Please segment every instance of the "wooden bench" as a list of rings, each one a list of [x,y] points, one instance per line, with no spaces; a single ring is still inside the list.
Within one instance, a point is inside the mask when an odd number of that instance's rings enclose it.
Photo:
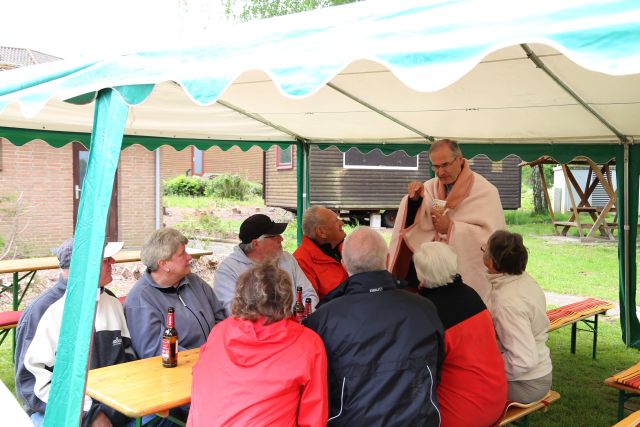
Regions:
[[[22,314],[22,311],[8,311],[4,312],[0,312],[0,345],[3,343],[9,333],[12,329],[16,328],[18,322]]]
[[[547,311],[547,316],[550,322],[549,332],[556,330],[565,326],[571,325],[571,353],[575,355],[577,327],[578,322],[582,322],[587,328],[578,330],[589,332],[593,334],[593,340],[592,359],[596,358],[597,339],[598,329],[598,316],[605,313],[610,309],[614,308],[614,305],[608,302],[592,298],[589,298],[581,301],[563,306]],[[593,320],[589,319],[593,316]]]
[[[497,425],[500,426],[505,426],[512,423],[519,425],[528,426],[528,415],[534,412],[539,411],[546,412],[550,404],[558,400],[561,396],[556,391],[550,390],[544,398],[538,401],[527,404],[517,403],[519,402],[509,402],[505,410],[505,414]]]
[[[636,411],[622,420],[615,424],[613,427],[635,427],[639,425],[640,425],[640,411]]]
[[[635,365],[608,378],[604,381],[605,385],[618,390],[618,420],[622,420],[624,418],[625,402],[631,398],[640,396],[640,363]]]

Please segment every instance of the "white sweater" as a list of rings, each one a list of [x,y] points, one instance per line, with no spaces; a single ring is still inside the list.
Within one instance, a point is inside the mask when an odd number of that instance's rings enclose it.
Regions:
[[[552,371],[552,364],[549,349],[546,344],[549,321],[546,315],[546,301],[544,293],[536,281],[525,272],[520,275],[496,274],[489,274],[488,278],[492,286],[490,309],[493,319],[499,346],[503,357],[507,377],[509,381],[531,380],[543,377]]]

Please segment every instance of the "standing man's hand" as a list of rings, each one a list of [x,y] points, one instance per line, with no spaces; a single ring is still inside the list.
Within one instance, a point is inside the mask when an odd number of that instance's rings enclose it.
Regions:
[[[431,210],[431,216],[434,227],[439,234],[448,234],[449,228],[451,221],[447,215],[436,210]]]
[[[424,186],[422,182],[418,181],[413,181],[408,184],[408,193],[409,199],[414,200],[416,200],[424,197]]]

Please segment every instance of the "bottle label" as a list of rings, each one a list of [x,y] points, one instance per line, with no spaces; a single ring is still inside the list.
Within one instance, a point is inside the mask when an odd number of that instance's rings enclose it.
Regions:
[[[162,348],[161,352],[163,365],[167,365],[176,366],[177,364],[178,352],[177,353],[178,345],[178,339],[174,337],[162,338]]]

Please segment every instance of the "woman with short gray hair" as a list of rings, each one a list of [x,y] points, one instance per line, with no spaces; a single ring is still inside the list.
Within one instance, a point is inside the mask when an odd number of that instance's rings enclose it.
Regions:
[[[317,334],[292,319],[291,310],[293,298],[291,278],[287,272],[279,268],[272,261],[252,267],[238,277],[235,296],[232,302],[232,316],[216,326],[211,333],[206,344],[201,348],[199,359],[193,369],[193,381],[188,426],[216,426],[227,425],[326,426],[328,414],[327,387],[327,362],[324,344]]]
[[[191,271],[191,257],[186,250],[187,238],[177,230],[172,228],[163,228],[153,232],[143,246],[141,253],[141,261],[147,268],[146,272],[135,284],[126,298],[125,313],[131,334],[133,347],[140,358],[156,356],[161,354],[161,340],[168,308],[174,306],[176,327],[179,333],[180,350],[200,347],[205,342],[210,331],[216,323],[223,320],[226,316],[222,305],[217,298],[210,285]]]
[[[493,425],[502,415],[507,396],[507,382],[503,362],[497,344],[491,316],[482,300],[475,290],[464,283],[458,272],[457,256],[447,244],[440,242],[429,242],[421,245],[414,253],[413,259],[420,284],[419,294],[433,302],[445,329],[445,356],[442,367],[441,379],[437,390],[441,413],[441,426],[475,426],[480,427]]]

